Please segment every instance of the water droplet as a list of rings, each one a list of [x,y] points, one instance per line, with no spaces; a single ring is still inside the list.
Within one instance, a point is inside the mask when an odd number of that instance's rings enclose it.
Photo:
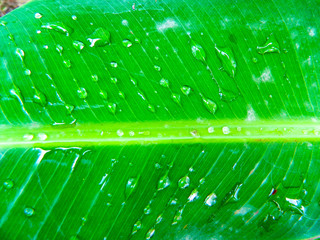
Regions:
[[[68,58],[67,60],[64,60],[63,63],[66,68],[70,68],[71,66],[71,62]]]
[[[117,62],[112,61],[110,64],[111,67],[113,68],[117,68],[118,66]]]
[[[157,65],[154,65],[154,69],[159,72],[160,70],[161,72],[161,67]]]
[[[190,87],[186,85],[185,85],[180,88],[180,89],[183,94],[187,96],[189,96],[192,90],[191,87]]]
[[[208,133],[213,133],[214,131],[214,127],[209,127],[208,129]]]
[[[205,204],[206,205],[210,207],[214,205],[217,201],[217,197],[215,193],[210,193],[212,194],[209,194],[206,198],[204,202]]]
[[[136,232],[142,228],[142,224],[140,220],[138,220],[134,225],[132,231],[131,235],[132,233],[132,235],[136,233]]]
[[[253,63],[257,63],[258,61],[258,59],[254,57],[253,56],[252,61]]]
[[[230,133],[231,132],[229,127],[228,126],[224,126],[223,128],[222,126],[222,130],[223,134],[227,134],[226,135]]]
[[[185,176],[181,178],[178,182],[178,186],[182,189],[187,188],[189,186],[190,182],[190,178],[187,176]]]
[[[215,47],[216,51],[223,67],[223,70],[232,78],[234,78],[236,71],[236,62],[233,53],[231,49],[226,47],[227,48],[221,48],[219,49],[216,45]]]
[[[125,190],[126,196],[126,198],[130,198],[129,197],[135,189],[137,185],[138,181],[136,178],[131,178],[129,179],[128,180],[126,186],[126,192]]]
[[[46,97],[43,93],[38,90],[37,90],[33,97],[33,102],[34,102],[41,105],[42,107],[46,106],[47,102],[47,98]]]
[[[155,113],[155,109],[154,105],[150,104],[149,103],[147,107],[150,112]]]
[[[73,15],[71,16],[73,20],[77,20],[77,16],[75,15]]]
[[[169,80],[165,79],[161,79],[160,81],[160,85],[164,87],[169,88]]]
[[[178,222],[182,220],[182,216],[184,208],[183,207],[179,209],[178,209],[173,219],[172,225],[174,225],[178,223]]]
[[[65,106],[68,114],[70,115],[74,109],[74,106],[69,104],[66,104]]]
[[[14,183],[11,179],[7,179],[3,184],[4,188],[9,189],[13,188],[14,184]]]
[[[166,188],[170,185],[170,180],[168,176],[166,175],[165,175],[159,179],[158,186],[158,191],[161,190],[165,189]]]
[[[120,91],[119,90],[118,95],[123,99],[125,99],[125,96],[124,92]]]
[[[90,47],[101,47],[106,45],[110,43],[110,32],[101,27],[99,28],[97,28],[87,39],[90,43]]]
[[[150,228],[146,234],[146,238],[147,240],[152,238],[155,232],[155,230],[156,229],[152,228],[151,229]]]
[[[123,46],[127,48],[131,47],[132,46],[132,42],[130,40],[126,39],[122,41]]]
[[[149,215],[151,212],[151,208],[150,204],[148,205],[144,208],[144,214]]]
[[[98,82],[98,76],[96,74],[91,76],[92,81],[97,82]]]
[[[73,41],[73,46],[78,52],[79,54],[81,51],[85,46],[83,42],[79,41],[75,41],[77,40]]]
[[[30,76],[32,72],[31,71],[30,69],[27,69],[24,71],[25,75]]]
[[[117,134],[120,138],[121,137],[125,134],[124,133],[120,128],[118,131],[117,129]]]
[[[56,47],[56,51],[61,55],[63,51],[63,47],[59,44],[57,44]]]
[[[191,50],[193,55],[197,60],[205,62],[206,58],[206,54],[202,46],[198,44],[193,41],[191,41]]]
[[[15,40],[13,35],[11,34],[8,35],[9,40],[14,41]]]
[[[221,100],[225,102],[231,102],[235,100],[240,96],[240,92],[239,91],[236,93],[232,91],[223,89],[224,88],[220,88],[219,91],[219,95]]]
[[[24,59],[25,54],[23,50],[21,48],[17,48],[15,52],[17,54],[21,61],[25,60]]]
[[[53,30],[60,33],[65,34],[67,36],[68,36],[74,31],[69,27],[64,24],[65,23],[59,22],[56,22],[52,23],[47,23],[41,26],[41,28]]]
[[[257,46],[257,52],[262,55],[268,53],[280,53],[280,49],[279,44],[276,39],[274,35],[272,33],[267,39],[266,43],[265,44],[261,46]]]
[[[87,98],[87,94],[88,96],[86,89],[82,87],[77,90],[77,94],[79,98],[83,99]]]
[[[217,104],[215,102],[208,98],[205,98],[205,97],[201,95],[203,103],[204,103],[204,105],[208,111],[212,114],[214,114],[216,112],[217,108]]]
[[[188,198],[188,202],[192,202],[197,199],[199,198],[199,193],[197,189],[194,189],[191,193]]]
[[[39,132],[38,137],[41,141],[45,141],[48,137],[45,133],[40,133]]]
[[[181,97],[180,94],[174,93],[172,93],[171,96],[172,100],[176,103],[180,105],[181,101]]]
[[[24,214],[28,217],[30,217],[34,215],[35,211],[33,208],[28,207],[24,209]]]
[[[228,193],[227,194],[223,200],[223,204],[231,203],[236,202],[240,200],[238,196],[240,190],[243,184],[238,184]]]
[[[109,103],[108,102],[107,107],[110,113],[115,114],[117,105],[114,103]]]
[[[34,15],[36,19],[39,19],[43,17],[42,14],[38,13],[34,13],[36,14]]]
[[[33,140],[34,136],[35,135],[29,134],[25,134],[23,137],[23,139],[29,141]]]
[[[106,91],[102,90],[100,90],[99,94],[101,98],[104,98],[102,99],[107,100],[107,96],[108,96]]]
[[[199,181],[200,185],[204,184],[205,182],[205,178],[201,178]]]
[[[156,224],[159,224],[163,219],[162,215],[159,215],[156,220]]]
[[[114,77],[111,77],[110,79],[113,84],[116,84],[118,81],[118,79]]]

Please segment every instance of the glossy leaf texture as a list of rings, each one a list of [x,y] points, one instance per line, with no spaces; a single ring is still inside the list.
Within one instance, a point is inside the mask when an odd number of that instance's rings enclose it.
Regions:
[[[305,239],[320,236],[320,206],[319,173],[320,169],[319,122],[319,17],[320,1],[230,1],[189,1],[157,0],[153,1],[69,0],[34,0],[0,19],[0,233],[1,239],[224,239]]]

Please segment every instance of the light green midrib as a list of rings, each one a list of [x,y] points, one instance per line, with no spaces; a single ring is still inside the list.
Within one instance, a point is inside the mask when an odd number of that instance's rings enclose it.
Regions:
[[[320,141],[320,125],[318,122],[306,121],[242,121],[220,120],[205,121],[199,120],[190,120],[186,121],[143,122],[123,123],[84,124],[75,126],[34,126],[12,127],[0,127],[0,147],[4,148],[20,146],[35,146],[52,147],[71,146],[122,145],[155,144],[172,144],[179,143],[183,144],[221,142],[289,142]]]

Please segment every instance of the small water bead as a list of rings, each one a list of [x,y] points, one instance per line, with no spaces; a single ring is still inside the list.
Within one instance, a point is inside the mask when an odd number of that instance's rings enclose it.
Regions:
[[[178,184],[179,188],[183,189],[187,188],[190,184],[190,178],[187,176],[185,176],[181,178],[178,182]]]
[[[75,40],[74,42],[73,40],[73,46],[78,52],[79,54],[81,51],[85,46],[83,42]]]
[[[45,133],[40,133],[39,132],[38,137],[41,141],[45,141],[48,137]]]
[[[28,207],[24,209],[24,214],[28,217],[30,217],[34,215],[35,214],[35,210],[32,208]]]
[[[168,187],[171,183],[169,177],[166,175],[165,175],[159,179],[158,186],[158,191],[161,190],[162,190]]]
[[[29,141],[33,140],[34,136],[33,134],[25,134],[23,137],[23,139]]]
[[[86,89],[82,87],[77,90],[77,94],[79,98],[83,99],[87,98],[88,95]]]
[[[41,92],[38,90],[37,90],[34,95],[33,98],[33,102],[34,102],[42,106],[43,107],[47,105],[47,99],[45,95]]]
[[[202,178],[199,180],[199,184],[202,185],[205,183],[205,178]]]
[[[126,189],[125,194],[126,192],[126,198],[130,198],[129,197],[133,192],[136,188],[138,182],[137,178],[129,178],[126,185]]]
[[[114,77],[111,77],[110,79],[113,84],[116,84],[118,81],[118,79]]]
[[[71,62],[68,58],[67,60],[64,60],[63,63],[66,68],[71,68]]]
[[[205,204],[206,205],[210,207],[214,205],[214,203],[215,205],[217,201],[217,197],[215,193],[210,193],[212,194],[209,194],[206,198],[204,202]]]
[[[133,235],[134,234],[142,228],[142,224],[140,220],[138,220],[134,225],[132,231],[131,235],[132,234]]]
[[[71,115],[72,111],[74,110],[74,106],[69,104],[67,104],[65,105],[67,113],[67,114]]]
[[[14,183],[11,179],[7,179],[6,182],[5,180],[3,184],[4,188],[9,189],[13,188],[14,184]]]
[[[24,51],[20,48],[17,48],[15,52],[16,54],[16,56],[17,54],[21,61],[25,60],[24,59],[25,55]]]
[[[64,24],[65,23],[59,22],[55,22],[51,23],[47,23],[41,26],[41,28],[52,30],[53,30],[62,34],[66,34],[64,35],[68,36],[73,32],[72,28],[69,27]]]
[[[154,69],[159,72],[161,71],[161,67],[157,65],[154,65]]]
[[[159,224],[163,219],[162,215],[159,215],[156,220],[156,224]]]
[[[99,96],[105,100],[107,100],[108,95],[106,91],[104,90],[100,90],[99,95]]]
[[[254,57],[253,56],[252,61],[253,63],[257,63],[258,61],[258,59]]]
[[[180,94],[174,93],[172,93],[171,96],[172,100],[176,103],[180,105],[181,103],[181,98]]]
[[[189,96],[192,90],[191,87],[190,87],[186,85],[185,85],[180,88],[180,89],[182,93],[186,96]]]
[[[98,82],[98,78],[99,79],[97,75],[95,74],[93,75],[91,75],[91,77],[92,81],[97,82]]]
[[[102,47],[110,43],[110,32],[105,29],[101,27],[99,28],[97,28],[87,39],[90,43],[90,47]]]
[[[150,228],[146,234],[146,238],[147,240],[152,238],[155,232],[155,230],[156,229],[152,228],[151,229]]]
[[[126,39],[125,38],[122,42],[123,46],[127,48],[128,48],[132,46],[132,42],[130,40]]]
[[[191,193],[188,198],[188,202],[192,202],[199,198],[199,193],[197,189],[194,189]]]
[[[178,223],[178,222],[182,220],[182,216],[184,208],[183,207],[179,209],[178,209],[173,219],[172,225],[174,225]]]
[[[25,75],[30,76],[32,73],[30,69],[27,69],[24,71]]]
[[[35,13],[34,17],[37,19],[39,19],[43,17],[41,13]]]
[[[148,205],[144,208],[144,213],[145,215],[149,215],[151,212],[151,208],[150,204]]]
[[[150,112],[155,113],[155,106],[151,104],[148,104],[147,108]]]
[[[117,68],[118,66],[117,62],[112,61],[110,64],[111,67],[113,68]]]
[[[169,80],[165,79],[161,79],[160,81],[160,85],[164,87],[169,88]]]
[[[209,127],[208,129],[208,133],[213,133],[214,131],[214,127]]]
[[[193,55],[196,59],[200,61],[205,62],[206,58],[206,54],[202,46],[198,44],[193,41],[191,41],[191,50]]]
[[[224,126],[222,129],[223,134],[227,134],[226,135],[230,133],[231,132],[229,127],[228,126]]]
[[[140,44],[141,43],[141,39],[136,37],[134,40],[135,43]]]
[[[119,97],[122,97],[120,98],[125,99],[125,95],[124,92],[120,91],[118,93]]]
[[[107,106],[108,111],[113,114],[115,114],[117,106],[115,103],[108,103]]]
[[[203,102],[206,109],[212,114],[214,114],[216,112],[217,108],[217,104],[212,100],[201,95],[202,99]]]
[[[279,44],[276,39],[274,35],[272,33],[267,39],[267,40],[264,45],[260,46],[257,46],[257,52],[262,55],[266,54],[267,53],[280,53],[280,49]]]
[[[226,47],[227,48],[218,48],[216,45],[215,47],[216,51],[219,58],[223,67],[223,70],[232,78],[236,77],[235,76],[236,68],[236,62],[233,53],[231,49]]]
[[[73,20],[77,20],[77,16],[75,15],[73,15],[71,16]]]

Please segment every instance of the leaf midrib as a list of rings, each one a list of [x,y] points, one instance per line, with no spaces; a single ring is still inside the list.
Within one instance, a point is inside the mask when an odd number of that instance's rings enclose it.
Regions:
[[[319,141],[320,126],[317,122],[309,121],[253,121],[213,120],[188,120],[184,121],[143,122],[89,124],[76,125],[40,126],[6,127],[0,128],[0,147],[27,146],[31,146],[35,147],[40,146],[46,147],[77,146],[121,145],[158,144],[194,143],[227,142],[292,142]]]

